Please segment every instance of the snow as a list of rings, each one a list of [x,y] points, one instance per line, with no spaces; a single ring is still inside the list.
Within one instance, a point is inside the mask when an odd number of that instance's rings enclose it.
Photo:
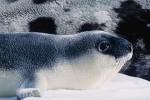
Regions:
[[[47,91],[43,97],[41,98],[37,98],[33,97],[24,99],[25,100],[150,100],[150,82],[139,78],[132,77],[122,74],[117,74],[103,89],[99,90],[51,90]],[[16,100],[16,98],[14,97],[10,98],[0,98],[0,100]]]

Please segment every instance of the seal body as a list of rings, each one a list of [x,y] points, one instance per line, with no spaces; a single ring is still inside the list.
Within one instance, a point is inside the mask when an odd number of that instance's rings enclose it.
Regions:
[[[125,63],[131,58],[133,49],[131,44],[126,40],[122,38],[110,34],[102,31],[90,31],[72,35],[52,35],[41,33],[28,33],[0,34],[0,92],[0,96],[11,96],[17,94],[18,99],[21,99],[32,96],[40,96],[45,91],[49,89],[90,89],[99,88],[103,86],[108,80],[110,80],[113,75],[118,72]]]

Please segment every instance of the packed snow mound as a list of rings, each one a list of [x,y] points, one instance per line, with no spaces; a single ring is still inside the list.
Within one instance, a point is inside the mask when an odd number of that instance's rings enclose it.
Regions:
[[[42,98],[37,98],[33,97],[24,99],[25,100],[150,100],[150,82],[139,78],[133,77],[128,76],[123,74],[117,74],[102,90],[67,90],[50,90],[46,92]],[[16,98],[14,97],[10,98],[1,98],[0,100],[16,100]]]

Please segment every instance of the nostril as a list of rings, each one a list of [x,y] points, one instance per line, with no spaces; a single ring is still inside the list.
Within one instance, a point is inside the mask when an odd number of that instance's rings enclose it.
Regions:
[[[103,41],[99,43],[98,50],[102,52],[105,52],[109,50],[111,46],[110,44],[111,43],[107,41]]]
[[[133,49],[132,45],[127,45],[126,47],[129,52],[132,52]]]

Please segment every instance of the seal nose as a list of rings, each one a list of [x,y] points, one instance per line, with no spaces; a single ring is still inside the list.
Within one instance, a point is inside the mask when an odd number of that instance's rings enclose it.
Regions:
[[[132,52],[133,51],[133,47],[131,43],[130,43],[126,45],[126,48],[128,52]]]
[[[121,38],[117,38],[115,47],[117,48],[115,49],[114,50],[114,54],[116,58],[118,58],[126,55],[133,52],[133,47],[131,43],[125,39]]]
[[[130,42],[125,39],[123,39],[120,41],[120,45],[122,45],[121,48],[125,50],[126,53],[130,53],[133,52],[133,46]]]

